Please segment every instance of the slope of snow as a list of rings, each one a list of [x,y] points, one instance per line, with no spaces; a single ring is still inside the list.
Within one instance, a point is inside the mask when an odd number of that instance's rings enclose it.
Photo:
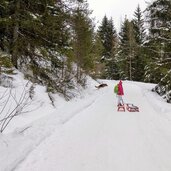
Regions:
[[[1,156],[0,161],[0,171],[49,171],[115,171],[171,171],[171,165],[170,161],[171,157],[171,106],[164,101],[150,90],[155,86],[153,84],[149,84],[127,81],[123,81],[124,93],[125,91],[124,99],[125,103],[132,103],[140,107],[140,112],[117,112],[117,97],[113,92],[113,88],[117,81],[113,81],[101,80],[109,85],[107,87],[97,90],[94,88],[95,82],[88,83],[92,84],[81,99],[77,98],[69,102],[61,102],[60,107],[51,110],[52,112],[39,119],[37,119],[33,122],[29,122],[24,127],[20,127],[12,133],[1,135],[0,140],[0,152]]]

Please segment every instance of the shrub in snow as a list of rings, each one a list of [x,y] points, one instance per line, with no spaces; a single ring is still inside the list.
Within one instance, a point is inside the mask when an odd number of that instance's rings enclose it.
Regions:
[[[159,84],[157,85],[151,90],[157,93],[161,96],[163,96],[164,100],[165,98],[167,102],[170,103],[171,103],[171,91],[166,92],[168,91],[166,91],[166,86],[160,85]]]
[[[4,81],[7,82],[7,83],[8,87],[2,87],[1,91],[0,92],[0,132],[3,132],[15,116],[17,116],[26,111],[25,109],[30,105],[31,101],[28,84],[27,82],[22,88],[20,86],[18,89],[11,86],[12,85],[12,81],[11,80],[10,85],[8,81]],[[4,77],[3,76],[4,80],[8,80],[8,77]]]
[[[170,91],[166,93],[166,101],[169,103],[171,103],[171,91]]]
[[[3,73],[1,74],[0,75],[0,86],[7,87],[13,87],[12,83],[13,81],[13,77],[10,76]]]
[[[165,86],[162,86],[158,84],[159,85],[157,85],[151,90],[156,92],[161,96],[162,96],[166,93],[166,89]]]

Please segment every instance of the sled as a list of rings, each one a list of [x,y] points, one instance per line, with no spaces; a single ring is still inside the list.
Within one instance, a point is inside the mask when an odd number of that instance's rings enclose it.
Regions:
[[[136,106],[132,104],[126,104],[126,109],[130,112],[139,112],[139,108]]]
[[[124,104],[122,105],[118,105],[118,110],[116,111],[124,111],[125,113],[125,108]]]

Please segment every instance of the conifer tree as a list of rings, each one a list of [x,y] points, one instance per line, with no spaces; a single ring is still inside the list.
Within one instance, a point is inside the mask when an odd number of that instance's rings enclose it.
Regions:
[[[78,1],[76,9],[74,11],[72,18],[72,27],[73,31],[72,38],[73,48],[74,54],[73,52],[74,59],[77,65],[77,81],[79,82],[83,82],[84,85],[84,79],[83,81],[82,78],[83,74],[82,70],[87,71],[85,72],[89,73],[93,66],[93,55],[92,51],[93,39],[93,29],[94,29],[92,21],[90,17],[89,18],[90,12],[86,2],[82,3],[79,3]]]
[[[135,55],[135,51],[136,43],[133,26],[133,22],[128,20],[126,17],[123,23],[121,28],[121,32],[119,33],[120,37],[120,47],[119,58],[120,76],[123,80],[124,79],[134,80],[133,70],[134,70],[133,66]]]
[[[133,21],[135,33],[135,37],[136,41],[139,45],[143,45],[143,44],[145,40],[146,34],[145,35],[144,21],[142,13],[139,5],[138,5],[135,12],[134,13],[134,17]]]
[[[92,74],[93,77],[96,78],[102,78],[103,72],[105,68],[104,63],[101,62],[102,56],[101,56],[104,49],[104,48],[101,41],[99,34],[97,32],[93,33],[95,34],[93,44],[93,54],[94,58],[93,56],[94,62],[94,72]]]
[[[150,60],[150,63],[147,65],[146,70],[146,78],[148,81],[152,81],[159,84],[159,87],[165,86],[164,91],[169,91],[171,88],[171,71],[170,73],[171,67],[171,52],[170,54],[171,46],[171,27],[169,23],[171,22],[171,2],[168,0],[156,0],[149,5],[147,9],[148,15],[148,19],[150,28],[149,29],[149,36],[148,43],[146,44],[149,48],[148,47],[148,52]]]
[[[76,0],[72,1],[68,0],[59,1],[53,0],[2,0],[0,3],[0,50],[6,51],[9,55],[14,67],[25,73],[27,77],[33,81],[46,85],[48,90],[52,89],[61,93],[66,94],[66,90],[73,86],[71,83],[74,76],[71,65],[73,61],[77,63],[78,68],[77,77],[77,81],[83,80],[84,86],[86,81],[82,79],[84,72],[91,73],[93,66],[93,48],[92,50],[93,42],[93,24],[89,14],[90,14],[86,0]]]
[[[133,71],[133,77],[135,81],[143,81],[144,79],[144,74],[145,74],[144,70],[146,63],[144,52],[144,47],[143,47],[146,35],[145,33],[144,22],[141,10],[139,6],[138,4],[138,6],[135,12],[134,11],[133,26],[135,38],[135,43],[136,41],[135,48],[135,54],[133,65],[134,70]]]
[[[115,30],[112,18],[109,20],[105,15],[104,18],[102,20],[102,24],[99,26],[98,31],[99,36],[101,40],[101,42],[103,46],[103,51],[101,57],[102,55],[102,60],[105,64],[105,69],[104,78],[113,79],[118,79],[115,77],[118,77],[116,71],[117,71],[116,58],[115,58],[117,43],[117,39],[116,30]]]

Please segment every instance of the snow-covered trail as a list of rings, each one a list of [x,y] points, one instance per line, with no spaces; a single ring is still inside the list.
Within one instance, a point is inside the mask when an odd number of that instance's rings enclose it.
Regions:
[[[46,139],[37,147],[28,156],[14,171],[97,171],[171,171],[171,150],[170,146],[171,142],[171,130],[170,121],[163,117],[151,106],[149,97],[147,97],[139,86],[130,82],[124,82],[125,95],[124,98],[125,102],[133,103],[140,107],[140,112],[131,113],[127,111],[125,112],[117,112],[116,104],[117,100],[113,92],[113,82],[108,81],[109,86],[99,90],[98,98],[94,102],[61,126],[49,137]]]

